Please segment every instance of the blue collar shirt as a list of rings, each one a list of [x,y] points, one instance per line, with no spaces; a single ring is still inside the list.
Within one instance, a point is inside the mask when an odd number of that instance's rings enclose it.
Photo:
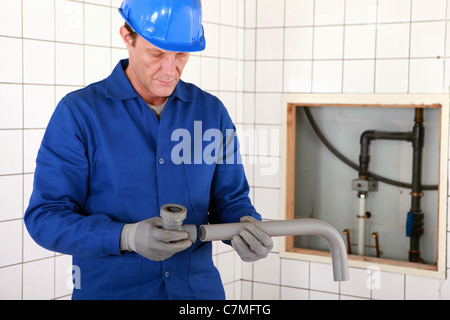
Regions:
[[[195,224],[198,228],[201,224],[238,222],[241,217],[251,215],[260,220],[248,197],[249,188],[240,159],[237,138],[230,134],[235,128],[225,108],[219,99],[193,85],[180,80],[164,109],[160,121],[131,85],[124,71],[128,65],[128,60],[121,60],[108,78],[67,95],[59,103],[49,123],[37,156],[33,191],[25,217],[26,226],[33,239],[40,245],[50,250],[73,256],[74,274],[73,299],[225,299],[224,292],[219,273],[212,261],[212,245],[198,240],[188,249],[162,262],[151,261],[131,251],[124,254],[119,250],[120,235],[124,224],[137,222],[159,215],[161,205],[174,202],[185,206],[189,212],[184,224]],[[220,142],[221,149],[213,149],[214,142]]]

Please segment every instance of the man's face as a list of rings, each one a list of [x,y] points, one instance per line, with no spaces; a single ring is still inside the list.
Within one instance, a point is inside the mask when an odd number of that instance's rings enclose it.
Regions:
[[[147,103],[154,105],[159,105],[165,102],[166,98],[172,94],[181,76],[190,54],[185,52],[173,52],[160,49],[139,36],[134,41],[126,42],[129,53],[129,66],[126,71],[127,76],[135,89]]]

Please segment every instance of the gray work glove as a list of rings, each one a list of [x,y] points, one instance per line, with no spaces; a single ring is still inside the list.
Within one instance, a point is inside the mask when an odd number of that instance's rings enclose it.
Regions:
[[[182,231],[171,231],[163,229],[163,223],[161,217],[155,217],[133,224],[126,224],[122,230],[120,242],[120,251],[134,251],[150,260],[157,261],[162,261],[169,258],[173,255],[188,248],[192,245],[191,241],[187,240],[189,233]]]
[[[248,224],[245,229],[241,230],[239,235],[235,235],[231,242],[232,246],[244,262],[253,262],[267,257],[269,253],[273,247],[273,242],[270,236],[262,229],[254,224]],[[250,216],[245,216],[240,219],[241,222],[250,222],[257,221],[254,217]]]

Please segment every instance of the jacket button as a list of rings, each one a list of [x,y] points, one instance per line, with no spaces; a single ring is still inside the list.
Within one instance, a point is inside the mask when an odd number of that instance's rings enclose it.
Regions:
[[[169,278],[170,274],[169,270],[168,272],[167,270],[164,275],[166,278]]]
[[[158,160],[160,165],[164,164],[165,161],[164,158],[160,157],[162,158],[158,158],[160,159]]]

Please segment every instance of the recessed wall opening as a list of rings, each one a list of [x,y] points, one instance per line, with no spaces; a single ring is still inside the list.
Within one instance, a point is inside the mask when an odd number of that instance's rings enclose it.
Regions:
[[[445,278],[446,262],[446,238],[448,138],[448,98],[440,96],[386,95],[285,95],[284,100],[283,138],[282,211],[288,219],[314,218],[327,222],[339,231],[347,245],[350,266],[365,267],[377,265],[380,269],[409,274],[417,274],[438,278]],[[328,261],[328,246],[320,237],[312,236],[287,237],[281,252],[283,256],[314,261]]]

